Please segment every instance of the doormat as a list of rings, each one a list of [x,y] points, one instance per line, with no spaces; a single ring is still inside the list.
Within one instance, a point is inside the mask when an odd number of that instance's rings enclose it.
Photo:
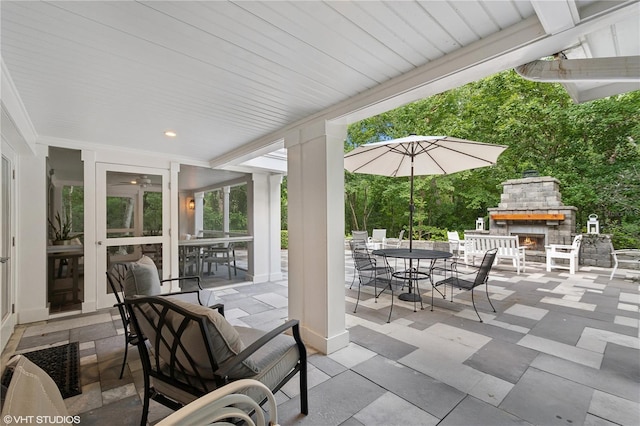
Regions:
[[[48,374],[56,384],[60,391],[63,399],[78,395],[82,393],[79,383],[79,374],[80,370],[79,355],[79,342],[71,343],[26,353],[22,354]],[[6,371],[2,378],[2,384],[7,386],[11,378],[9,372]]]

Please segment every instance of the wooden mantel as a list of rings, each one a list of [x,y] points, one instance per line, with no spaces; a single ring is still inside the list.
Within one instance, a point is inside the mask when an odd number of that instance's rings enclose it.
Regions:
[[[565,219],[565,215],[561,213],[556,214],[492,214],[491,218],[496,221],[502,221],[506,220],[515,221],[559,221]]]

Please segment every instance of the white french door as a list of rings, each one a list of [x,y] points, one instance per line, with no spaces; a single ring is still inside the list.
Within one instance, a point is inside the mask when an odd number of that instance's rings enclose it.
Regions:
[[[137,261],[144,253],[156,263],[162,277],[169,277],[170,253],[170,213],[169,170],[102,163],[96,163],[96,222],[97,260],[97,309],[112,306],[115,300],[104,274],[112,263]]]
[[[13,241],[15,233],[15,190],[16,186],[14,175],[16,156],[12,148],[3,140],[1,148],[0,185],[0,319],[1,325],[0,334],[1,338],[0,345],[0,350],[4,349],[9,338],[12,334],[16,323],[16,316],[14,312],[16,288],[15,279],[15,245]]]

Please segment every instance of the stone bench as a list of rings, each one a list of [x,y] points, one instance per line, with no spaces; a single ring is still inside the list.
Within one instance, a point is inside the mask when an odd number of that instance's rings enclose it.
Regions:
[[[519,246],[518,236],[500,236],[478,235],[471,235],[467,234],[465,237],[464,260],[468,265],[470,259],[475,266],[475,257],[483,257],[486,251],[497,248],[496,264],[503,259],[507,259],[512,261],[519,275],[521,265],[523,273],[525,270],[525,248]]]

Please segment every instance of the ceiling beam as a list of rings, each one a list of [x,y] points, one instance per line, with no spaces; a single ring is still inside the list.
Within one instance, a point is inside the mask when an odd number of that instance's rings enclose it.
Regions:
[[[525,79],[540,82],[583,82],[587,81],[606,82],[640,82],[640,56],[625,57],[579,59],[538,60],[516,67],[516,72]]]
[[[569,94],[575,103],[581,103],[619,94],[640,90],[640,83],[614,83],[606,85],[600,85],[591,89],[583,89],[579,91],[571,90],[571,83],[563,83]]]
[[[580,17],[578,11],[575,1],[571,0],[558,0],[554,1],[542,0],[533,0],[531,3],[544,29],[547,34],[555,34],[573,27],[580,21]]]

